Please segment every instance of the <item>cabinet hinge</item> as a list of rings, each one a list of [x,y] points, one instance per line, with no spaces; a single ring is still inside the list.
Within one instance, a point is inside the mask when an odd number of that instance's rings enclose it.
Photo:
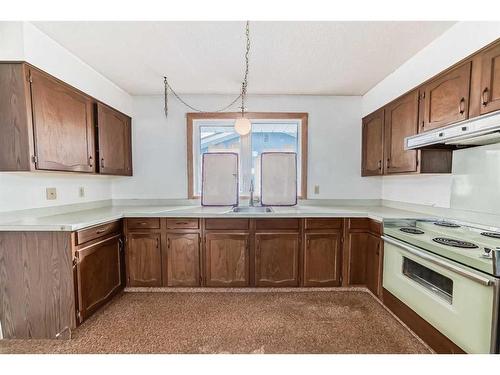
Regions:
[[[38,163],[38,157],[35,155],[33,155],[32,158],[32,162],[34,163]]]
[[[420,163],[419,159],[417,159],[416,162],[416,166],[418,167]]]

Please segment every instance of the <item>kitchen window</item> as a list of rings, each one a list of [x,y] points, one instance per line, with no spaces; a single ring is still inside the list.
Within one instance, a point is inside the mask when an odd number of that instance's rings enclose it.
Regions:
[[[213,152],[231,152],[239,154],[239,176],[240,196],[249,196],[250,182],[253,178],[255,195],[260,197],[260,157],[263,152],[271,152],[284,151],[297,153],[297,190],[299,198],[307,197],[307,121],[308,115],[304,113],[245,113],[246,117],[250,119],[252,126],[249,134],[241,136],[234,129],[234,120],[242,115],[238,113],[188,113],[187,120],[188,180],[188,198],[198,198],[201,192],[202,153]]]

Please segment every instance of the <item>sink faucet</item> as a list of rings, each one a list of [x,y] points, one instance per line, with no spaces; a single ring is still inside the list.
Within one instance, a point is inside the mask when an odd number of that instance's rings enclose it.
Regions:
[[[249,203],[249,207],[254,207],[254,184],[253,179],[251,179],[250,184],[249,190],[250,194]]]

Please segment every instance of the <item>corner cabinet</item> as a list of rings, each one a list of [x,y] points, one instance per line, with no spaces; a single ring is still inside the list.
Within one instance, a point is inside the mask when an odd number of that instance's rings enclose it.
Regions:
[[[383,175],[384,146],[384,109],[381,109],[362,119],[362,176],[368,176]]]
[[[132,175],[131,154],[130,118],[104,105],[88,95],[44,72],[26,63],[12,63],[0,62],[0,171],[33,171],[37,170],[124,175]],[[104,168],[99,168],[98,159],[98,151],[105,159]],[[101,128],[97,127],[99,121]]]

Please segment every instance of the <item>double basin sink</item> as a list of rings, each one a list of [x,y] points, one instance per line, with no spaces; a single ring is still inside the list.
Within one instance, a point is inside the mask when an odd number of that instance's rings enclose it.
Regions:
[[[255,206],[235,206],[237,207],[233,207],[230,211],[227,212],[240,213],[273,213],[274,211],[271,207]]]

